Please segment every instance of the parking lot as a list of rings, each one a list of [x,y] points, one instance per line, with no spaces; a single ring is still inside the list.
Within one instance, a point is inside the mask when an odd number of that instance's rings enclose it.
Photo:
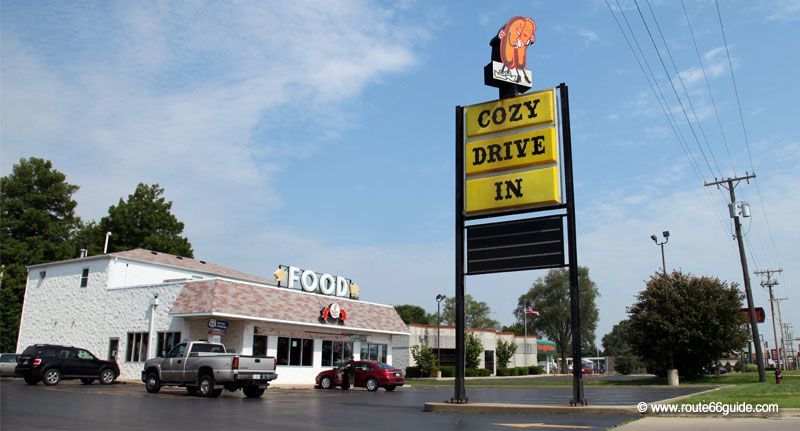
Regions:
[[[127,430],[160,428],[179,429],[244,428],[267,427],[284,430],[372,430],[376,429],[457,430],[513,429],[514,425],[537,423],[529,429],[560,427],[603,429],[637,417],[625,415],[540,414],[534,416],[469,414],[465,415],[426,413],[421,410],[426,401],[445,401],[451,394],[451,388],[400,388],[395,392],[355,390],[269,389],[261,399],[245,399],[240,392],[225,392],[219,399],[206,399],[188,395],[181,388],[166,388],[156,395],[146,393],[142,385],[133,383],[104,386],[97,385],[85,386],[73,381],[63,382],[56,386],[28,386],[18,379],[4,379],[0,384],[1,405],[0,426],[3,430],[32,429],[122,429]],[[546,388],[471,388],[468,393],[471,401],[563,404],[569,399],[570,388],[550,387]],[[653,401],[699,390],[689,388],[606,387],[587,389],[587,395],[598,404],[632,403],[636,401]]]

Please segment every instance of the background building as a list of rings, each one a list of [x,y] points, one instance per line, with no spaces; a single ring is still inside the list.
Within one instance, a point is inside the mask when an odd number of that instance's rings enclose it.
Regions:
[[[159,355],[183,340],[207,340],[223,342],[229,351],[250,355],[272,356],[277,358],[279,376],[275,383],[312,384],[317,373],[349,359],[370,359],[392,364],[395,344],[408,338],[408,329],[392,306],[280,287],[273,281],[202,261],[141,249],[29,266],[27,282],[17,347],[18,352],[35,343],[67,344],[86,348],[102,359],[116,359],[120,366],[122,378],[139,379],[144,360]],[[344,311],[338,316],[322,315],[334,305]]]

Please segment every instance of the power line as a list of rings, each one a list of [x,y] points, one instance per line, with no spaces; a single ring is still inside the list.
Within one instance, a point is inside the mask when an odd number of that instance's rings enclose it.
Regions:
[[[734,160],[731,154],[730,150],[721,120],[718,107],[713,95],[710,84],[698,46],[687,11],[684,0],[680,0],[682,5],[687,23],[697,56],[701,68],[712,105],[713,106],[717,122],[726,151],[729,158],[734,176],[736,176],[736,169]]]
[[[700,168],[697,162],[692,155],[685,138],[684,138],[677,121],[671,111],[664,95],[658,83],[658,81],[639,43],[627,17],[618,0],[615,1],[625,22],[627,27],[631,34],[632,44],[627,35],[608,0],[606,0],[606,4],[623,36],[627,45],[635,59],[642,73],[645,77],[658,103],[690,164],[691,168],[702,185],[705,181]],[[703,191],[706,198],[723,230],[730,235],[729,230],[720,211],[720,207],[713,202],[712,194],[703,186]],[[635,44],[642,59],[641,61],[632,45]],[[645,70],[646,65],[649,75]]]
[[[652,17],[663,43],[676,75],[679,81],[698,127],[716,168],[719,174],[720,178],[724,176],[720,168],[703,127],[697,114],[691,97],[689,94],[682,76],[679,71],[665,37],[659,24],[649,0],[646,0]]]
[[[608,0],[606,0],[606,4],[623,36],[642,73],[645,77],[659,105],[676,137],[694,172],[701,184],[705,181],[700,169],[696,161],[691,154],[689,147],[678,125],[678,123],[671,111],[664,95],[640,45],[626,16],[618,0],[615,0],[622,16],[631,34],[633,41],[642,57],[641,61],[627,35]],[[703,191],[714,212],[716,217],[722,228],[726,233],[730,233],[719,210],[719,206],[714,204],[712,196],[704,186]],[[645,70],[646,65],[649,75]]]
[[[710,172],[712,177],[715,177],[714,172],[708,159],[702,147],[690,120],[682,100],[679,95],[671,78],[669,80],[669,72],[654,39],[649,27],[639,6],[637,0],[633,0],[641,19],[653,46],[666,75],[675,96],[681,108],[681,110],[691,131],[697,145]]]
[[[748,135],[744,120],[738,89],[736,82],[726,36],[719,6],[718,1],[715,0],[715,4],[726,54],[728,60],[730,72],[737,103],[739,115],[745,140],[748,155],[751,168],[755,172]],[[779,255],[770,224],[762,194],[759,187],[759,183],[756,179],[755,184],[768,232],[776,259],[779,265],[781,264]]]

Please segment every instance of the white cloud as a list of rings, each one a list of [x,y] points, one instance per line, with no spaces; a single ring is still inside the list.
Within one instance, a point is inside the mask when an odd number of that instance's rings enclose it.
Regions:
[[[82,189],[76,194],[81,215],[89,220],[103,215],[108,205],[132,191],[138,182],[159,182],[175,202],[175,214],[187,223],[187,233],[201,250],[244,224],[252,223],[282,205],[281,193],[273,185],[274,175],[298,157],[305,157],[358,121],[346,103],[359,96],[365,86],[381,82],[387,74],[406,71],[417,63],[414,48],[428,37],[427,29],[406,19],[400,9],[364,2],[335,3],[294,2],[277,5],[254,2],[247,4],[164,4],[154,8],[138,3],[121,3],[93,21],[63,5],[61,27],[48,30],[62,35],[64,48],[38,40],[34,30],[3,24],[2,109],[3,174],[21,157],[37,156],[49,159]],[[301,139],[284,134],[313,120],[322,127],[306,130]]]

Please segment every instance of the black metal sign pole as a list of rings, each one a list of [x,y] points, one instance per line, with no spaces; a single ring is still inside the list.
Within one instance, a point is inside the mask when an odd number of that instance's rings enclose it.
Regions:
[[[456,117],[456,135],[455,144],[456,148],[455,183],[455,283],[456,333],[456,371],[454,392],[451,402],[466,402],[465,383],[465,339],[464,335],[465,327],[464,307],[465,297],[465,271],[464,234],[465,230],[464,181],[464,110],[463,106],[457,106],[455,111]]]
[[[569,109],[568,88],[564,82],[558,86],[560,93],[560,100],[564,156],[565,191],[567,203],[567,224],[570,294],[571,321],[573,360],[573,396],[570,405],[580,405],[586,403],[582,378],[582,364],[580,326],[581,319],[580,314],[580,296],[576,240],[576,229],[572,156]]]

